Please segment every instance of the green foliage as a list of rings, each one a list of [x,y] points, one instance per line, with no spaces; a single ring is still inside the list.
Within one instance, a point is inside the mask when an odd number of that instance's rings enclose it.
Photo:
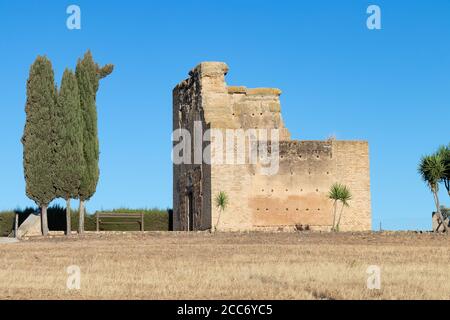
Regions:
[[[436,207],[436,211],[438,214],[438,218],[441,222],[445,219],[442,214],[441,209],[439,198],[439,183],[444,182],[447,188],[448,179],[447,178],[448,170],[449,170],[447,161],[449,160],[445,157],[449,157],[447,148],[441,147],[436,153],[422,157],[418,167],[418,172],[421,176],[423,180],[428,186],[433,194],[434,200]],[[444,231],[448,233],[448,227],[444,222]],[[449,187],[448,189],[450,193]]]
[[[169,231],[169,220],[168,211],[155,208],[156,209],[135,209],[119,208],[114,210],[106,211],[102,211],[100,212],[119,213],[144,213],[144,223],[145,231]],[[100,230],[109,231],[117,230],[124,231],[135,231],[139,230],[138,224],[123,225],[118,223],[116,224],[113,222],[118,222],[121,220],[116,218],[109,220],[111,224],[100,225]],[[90,230],[87,226],[85,230]],[[91,217],[95,220],[95,216]],[[95,229],[95,223],[94,225],[94,231]]]
[[[446,168],[443,159],[439,153],[427,156],[423,156],[419,164],[418,171],[422,178],[429,186],[432,192],[437,193],[439,190],[439,183],[445,176]]]
[[[446,188],[449,195],[450,195],[450,143],[448,146],[444,146],[440,147],[437,153],[442,159],[445,169],[443,176],[441,180],[444,184]]]
[[[228,198],[227,194],[223,191],[220,191],[217,195],[215,199],[215,201],[216,207],[223,211],[225,210],[228,204]]]
[[[66,69],[63,76],[57,102],[57,109],[55,114],[54,129],[55,140],[56,140],[54,157],[55,161],[55,187],[57,196],[66,199],[77,198],[82,176],[84,169],[83,142],[83,114],[80,105],[80,99],[77,81],[75,74],[71,71]]]
[[[352,198],[350,190],[347,186],[339,183],[334,183],[331,187],[328,195],[329,199],[334,200],[333,211],[333,221],[332,230],[339,232],[340,224],[341,219],[344,207],[349,207],[349,202]],[[342,206],[337,222],[336,221],[337,208],[338,202],[341,202]]]
[[[54,79],[54,74],[51,63],[46,57],[38,56],[30,69],[29,76],[27,83],[26,122],[22,139],[23,147],[23,156],[24,174],[26,182],[26,193],[29,198],[33,200],[40,206],[47,205],[55,198],[54,177],[54,166],[53,151],[55,142],[53,139],[53,122],[56,106],[56,89]]]
[[[169,231],[169,219],[167,210],[159,209],[124,209],[115,209],[107,212],[130,213],[144,213],[144,219],[145,231]],[[27,208],[23,210],[19,209],[12,211],[6,211],[0,212],[0,236],[8,236],[12,231],[14,227],[14,218],[16,211],[19,215],[19,225],[31,214],[36,214],[39,212],[37,208]],[[53,205],[48,208],[48,216],[49,230],[54,231],[64,231],[66,227],[66,223],[65,208],[58,205]],[[110,231],[136,231],[139,229],[137,224],[135,225],[114,224],[101,225],[101,230]],[[87,214],[85,218],[85,231],[96,231],[96,221],[95,214]],[[77,210],[71,210],[71,225],[73,231],[77,230],[78,226]],[[115,219],[110,222],[118,222],[121,220]]]
[[[15,212],[13,211],[5,211],[0,213],[0,237],[6,237],[10,234],[13,229],[14,225],[14,220]]]
[[[79,198],[83,200],[88,200],[95,193],[99,175],[98,160],[99,162],[99,145],[97,131],[97,114],[95,102],[95,91],[94,87],[96,82],[96,67],[91,55],[89,52],[84,56],[83,60],[79,60],[76,69],[76,74],[80,96],[80,101],[83,117],[83,153],[85,166],[80,185],[79,192]]]
[[[442,216],[443,214],[444,219],[449,218],[450,218],[450,208],[446,207],[442,205],[440,208],[441,212]]]
[[[334,183],[331,187],[328,196],[331,200],[338,201],[340,201],[343,205],[348,207],[349,205],[349,201],[351,200],[352,196],[350,191],[348,187],[342,184],[338,183]]]
[[[99,157],[99,147],[97,123],[96,95],[99,85],[99,80],[110,74],[113,70],[113,65],[107,65],[101,69],[94,61],[91,53],[89,50],[84,56],[82,60],[78,60],[76,68],[76,75],[80,97],[80,104],[82,109],[83,119],[83,144],[84,168],[79,190],[79,198],[82,200],[89,200],[95,193],[99,177],[99,169],[98,165]]]
[[[225,210],[228,204],[229,200],[228,201],[228,196],[224,191],[220,191],[214,199],[216,207],[219,209],[219,213],[217,219],[217,220],[214,226],[214,229],[217,230],[220,222],[221,213]]]
[[[108,64],[103,67],[98,67],[97,65],[97,74],[100,80],[106,77],[112,73],[114,68],[114,65],[110,64]],[[97,90],[98,88],[98,82],[97,84]]]

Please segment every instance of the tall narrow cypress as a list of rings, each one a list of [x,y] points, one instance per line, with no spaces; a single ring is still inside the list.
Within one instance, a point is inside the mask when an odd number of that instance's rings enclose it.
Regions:
[[[80,103],[83,115],[83,152],[85,165],[78,194],[80,200],[79,217],[79,224],[78,233],[84,233],[84,227],[85,201],[89,200],[95,193],[99,177],[99,147],[97,123],[96,94],[99,87],[99,80],[109,75],[113,70],[113,65],[107,65],[101,68],[94,61],[91,52],[89,51],[84,55],[83,59],[78,61],[76,69],[76,75],[80,97]]]
[[[82,175],[84,171],[83,140],[83,116],[80,104],[80,99],[77,81],[75,74],[70,70],[66,69],[63,75],[60,89],[58,95],[54,124],[55,132],[55,180],[54,184],[56,189],[57,196],[66,200],[66,235],[71,234],[71,223],[70,198],[78,198],[78,192],[80,187]]]
[[[54,147],[53,132],[53,121],[56,105],[57,92],[54,80],[54,74],[51,62],[46,57],[38,56],[30,69],[29,76],[27,82],[26,121],[22,138],[24,174],[26,182],[26,195],[35,202],[41,208],[41,220],[42,234],[47,236],[48,232],[47,209],[50,202],[56,197],[54,185],[54,166],[53,151]]]

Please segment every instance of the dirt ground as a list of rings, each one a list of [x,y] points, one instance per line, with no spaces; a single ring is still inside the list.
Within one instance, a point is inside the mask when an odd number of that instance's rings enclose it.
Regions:
[[[405,232],[379,233],[319,233],[309,232],[287,233],[182,233],[168,232],[118,233],[89,233],[83,236],[55,236],[47,238],[30,238],[16,243],[0,244],[0,299],[450,299],[450,282],[447,275],[450,270],[450,237],[438,234]],[[368,267],[374,265],[380,268],[381,289],[368,290]],[[80,289],[68,290],[67,285],[68,279],[74,279],[67,268],[74,265],[80,268]]]

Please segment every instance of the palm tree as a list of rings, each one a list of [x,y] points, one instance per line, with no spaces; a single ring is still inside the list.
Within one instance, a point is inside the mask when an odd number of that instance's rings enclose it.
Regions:
[[[342,186],[340,202],[342,203],[342,205],[340,213],[336,227],[336,230],[339,231],[340,223],[344,208],[347,207],[349,207],[349,202],[352,198],[352,196],[350,190],[346,185]]]
[[[218,218],[214,228],[215,228],[216,231],[219,224],[221,215],[221,214],[226,208],[228,204],[228,198],[227,194],[223,191],[220,191],[217,195],[215,199],[215,203],[217,208],[218,208],[219,212]]]
[[[444,163],[445,168],[445,172],[441,180],[444,184],[449,196],[450,196],[450,143],[448,146],[444,146],[440,147],[437,153],[437,154],[441,156],[442,160]]]
[[[439,152],[433,155],[423,156],[419,165],[418,171],[422,178],[427,184],[433,194],[434,200],[436,207],[438,218],[443,226],[444,226],[445,232],[448,232],[448,228],[442,215],[440,207],[440,203],[438,194],[439,190],[439,182],[443,180],[445,176],[447,169],[442,157]]]
[[[333,220],[332,231],[339,231],[339,227],[344,208],[349,206],[349,202],[352,197],[350,190],[347,186],[339,183],[334,183],[331,187],[328,195],[329,199],[333,200]],[[338,202],[341,202],[342,205],[338,219],[337,224],[336,223],[336,216],[337,212]]]
[[[340,194],[340,184],[336,183],[331,186],[331,187],[328,195],[329,199],[333,200],[333,218],[332,229],[330,230],[334,231],[335,221],[336,221],[337,205],[338,200],[339,202]]]

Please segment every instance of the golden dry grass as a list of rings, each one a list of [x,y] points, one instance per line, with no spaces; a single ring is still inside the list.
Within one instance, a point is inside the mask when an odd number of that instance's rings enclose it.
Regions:
[[[337,234],[317,233],[165,233],[86,234],[82,237],[73,236],[67,239],[63,237],[29,239],[16,244],[0,244],[0,299],[224,299],[450,299],[450,282],[448,278],[450,255],[450,237],[442,235],[409,233],[343,233]],[[66,289],[67,274],[65,269],[70,265],[78,265],[81,269],[81,291],[70,291]],[[369,265],[379,265],[381,269],[381,290],[367,290],[366,285],[366,270]]]

